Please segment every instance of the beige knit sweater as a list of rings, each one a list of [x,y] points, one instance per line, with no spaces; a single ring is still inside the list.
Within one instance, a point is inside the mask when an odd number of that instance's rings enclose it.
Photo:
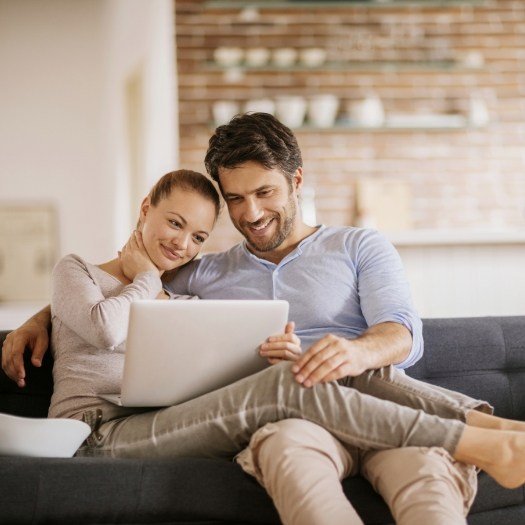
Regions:
[[[155,299],[163,287],[159,275],[152,271],[138,274],[132,284],[125,285],[108,273],[75,255],[68,255],[59,261],[55,267],[52,275],[53,289],[51,305],[52,319],[52,330],[51,343],[54,360],[53,374],[54,390],[49,411],[49,417],[69,417],[80,419],[85,411],[102,408],[104,420],[126,415],[137,411],[116,406],[99,398],[98,394],[108,394],[120,392],[124,361],[125,343],[131,302],[140,299]]]

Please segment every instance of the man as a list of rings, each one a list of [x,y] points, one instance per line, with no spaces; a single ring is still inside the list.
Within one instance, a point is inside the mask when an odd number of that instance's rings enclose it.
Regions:
[[[258,113],[235,118],[228,125],[219,127],[211,139],[205,162],[208,172],[219,185],[233,223],[245,238],[245,242],[224,253],[205,256],[182,269],[167,286],[174,293],[191,293],[207,299],[267,299],[282,298],[290,302],[290,319],[294,320],[304,353],[291,368],[296,380],[308,389],[319,383],[337,380],[350,386],[366,371],[396,365],[403,369],[419,360],[423,350],[421,323],[412,306],[400,259],[393,247],[376,231],[353,228],[310,227],[303,222],[299,210],[299,196],[303,181],[301,154],[294,134],[270,115]],[[305,421],[288,420],[267,425],[254,434],[248,448],[240,454],[239,463],[266,487],[286,523],[362,523],[343,496],[339,480],[351,473],[361,472],[385,498],[397,522],[406,525],[420,524],[424,520],[430,525],[463,523],[475,493],[475,473],[440,449],[407,448],[353,455],[325,430]],[[49,321],[49,311],[43,311],[28,325],[12,333],[7,341],[10,357],[2,364],[9,376],[24,386],[24,373],[20,349],[29,344],[33,349],[33,363],[38,364],[48,343],[42,329]],[[261,354],[273,361],[295,359],[286,346],[292,344],[294,335],[289,333],[262,346]],[[40,330],[31,330],[31,323],[40,323]]]

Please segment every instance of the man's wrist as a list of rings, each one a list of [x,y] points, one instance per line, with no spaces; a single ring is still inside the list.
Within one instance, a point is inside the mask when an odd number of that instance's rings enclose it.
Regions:
[[[51,321],[51,310],[49,305],[35,314],[24,324],[34,324],[46,328],[48,327]]]

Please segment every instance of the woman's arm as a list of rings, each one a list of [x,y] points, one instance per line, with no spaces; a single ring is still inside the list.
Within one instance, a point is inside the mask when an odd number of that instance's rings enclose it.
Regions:
[[[132,283],[124,287],[120,294],[112,297],[105,298],[100,288],[94,280],[83,261],[78,257],[71,255],[62,259],[55,267],[52,278],[53,287],[52,302],[52,314],[57,317],[67,326],[90,344],[99,348],[112,348],[117,346],[125,340],[129,317],[130,302],[141,299],[155,299],[162,290],[162,285],[158,271],[153,270],[142,272],[136,275]]]

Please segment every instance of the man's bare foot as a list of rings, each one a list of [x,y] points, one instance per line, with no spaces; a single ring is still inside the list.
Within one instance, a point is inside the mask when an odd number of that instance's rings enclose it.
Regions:
[[[525,432],[525,422],[521,421],[502,418],[484,413],[477,410],[470,410],[466,415],[466,423],[467,425],[481,428],[503,430],[508,430],[521,432]]]
[[[515,488],[525,484],[525,433],[521,432],[497,430],[466,426],[462,434],[453,455],[456,460],[479,467],[492,477],[502,486],[508,488]]]

